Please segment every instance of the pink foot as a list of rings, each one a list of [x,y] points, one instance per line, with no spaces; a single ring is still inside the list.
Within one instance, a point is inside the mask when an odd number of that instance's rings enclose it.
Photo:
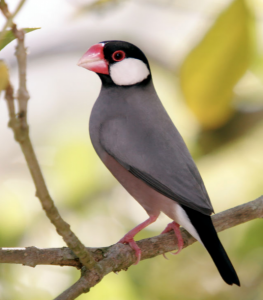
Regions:
[[[139,262],[141,258],[141,250],[134,240],[133,237],[130,236],[129,233],[125,235],[118,243],[127,244],[129,244],[131,248],[135,251],[136,258],[137,258],[135,263],[133,264],[136,265],[139,263]]]
[[[162,234],[172,231],[170,230],[174,230],[174,232],[178,241],[178,248],[177,252],[171,253],[171,254],[175,255],[180,253],[180,252],[183,248],[184,242],[183,244],[183,240],[180,229],[180,225],[178,223],[174,222],[170,223],[169,223],[165,229],[161,234]],[[167,258],[165,254],[164,253],[163,255],[166,260]]]
[[[137,258],[135,263],[133,264],[136,265],[139,263],[139,262],[141,258],[141,250],[134,240],[134,236],[143,229],[152,223],[155,222],[158,217],[158,215],[156,216],[151,216],[145,221],[137,226],[126,234],[118,243],[129,244],[131,248],[135,251],[136,258]]]

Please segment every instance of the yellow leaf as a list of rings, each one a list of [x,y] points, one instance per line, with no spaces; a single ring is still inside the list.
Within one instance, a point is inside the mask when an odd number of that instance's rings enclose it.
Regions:
[[[0,60],[0,94],[2,90],[5,90],[9,82],[9,76],[8,69],[5,63],[3,62],[5,61]]]
[[[219,17],[200,43],[199,43],[185,59],[180,70],[180,82],[184,96],[189,107],[193,112],[203,128],[208,129],[213,129],[218,128],[225,124],[231,117],[234,111],[232,106],[233,92],[233,88],[248,68],[251,53],[250,44],[249,24],[250,20],[249,12],[245,4],[244,0],[235,0]]]

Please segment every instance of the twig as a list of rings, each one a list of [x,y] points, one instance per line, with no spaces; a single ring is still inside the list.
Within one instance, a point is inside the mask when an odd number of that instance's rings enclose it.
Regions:
[[[11,120],[15,119],[15,109],[13,93],[13,88],[11,84],[9,83],[6,89],[5,99],[7,100],[7,103],[9,115],[9,119]]]
[[[9,12],[8,7],[4,0],[0,0],[0,8],[2,12],[7,19],[7,20],[0,34],[0,41],[4,38],[6,30],[8,27],[12,27],[13,25],[13,20],[14,18],[20,10],[23,5],[25,1],[26,0],[21,0],[16,9],[14,13],[12,14]]]
[[[19,11],[24,4],[25,0],[21,0],[13,15],[9,12],[8,7],[4,0],[0,0],[0,8],[7,19],[7,21],[1,33],[0,40],[4,37],[5,33],[7,27],[11,26],[13,33],[17,39],[17,45],[15,54],[17,57],[18,66],[19,74],[19,87],[17,97],[19,108],[19,113],[18,115],[21,121],[21,127],[25,130],[27,130],[26,111],[27,113],[27,103],[29,99],[29,96],[26,85],[26,64],[27,60],[26,59],[27,55],[25,46],[24,45],[24,40],[25,34],[23,29],[18,30],[15,23],[13,23],[13,19]]]
[[[19,87],[17,95],[17,98],[19,107],[19,111],[18,116],[20,119],[22,129],[28,130],[27,119],[27,103],[30,97],[29,96],[26,85],[26,70],[27,56],[26,49],[24,45],[24,40],[25,34],[23,30],[24,29],[18,30],[15,24],[13,24],[12,29],[13,32],[17,38],[18,43],[17,45],[15,54],[17,57],[19,76]]]

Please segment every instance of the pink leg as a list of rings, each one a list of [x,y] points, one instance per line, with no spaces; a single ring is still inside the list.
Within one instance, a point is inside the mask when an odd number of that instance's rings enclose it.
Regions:
[[[158,217],[159,216],[150,216],[147,220],[137,226],[126,234],[118,243],[129,244],[131,248],[135,250],[135,254],[137,258],[136,263],[135,261],[134,265],[138,264],[141,258],[141,250],[134,240],[134,236],[143,229],[152,223],[155,222]]]
[[[174,255],[179,254],[182,249],[183,249],[183,245],[184,245],[182,236],[180,230],[180,225],[178,223],[174,222],[170,223],[169,223],[165,229],[161,234],[169,232],[172,230],[174,230],[174,232],[178,241],[178,251],[174,253],[170,252]],[[163,255],[165,259],[166,258],[167,260],[167,258],[164,253]]]

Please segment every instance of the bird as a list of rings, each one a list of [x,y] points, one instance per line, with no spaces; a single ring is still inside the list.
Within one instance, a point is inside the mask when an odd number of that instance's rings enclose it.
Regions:
[[[101,42],[90,47],[80,59],[77,65],[97,74],[102,82],[100,93],[92,109],[89,124],[89,131],[92,144],[99,157],[112,174],[135,200],[143,207],[149,216],[147,220],[137,226],[126,234],[118,243],[128,244],[135,252],[137,265],[141,257],[141,250],[134,240],[134,236],[143,229],[155,221],[162,211],[172,220],[162,233],[168,232],[173,230],[178,240],[178,254],[183,247],[183,241],[179,227],[182,226],[197,240],[205,247],[215,264],[223,280],[230,285],[235,284],[240,286],[239,278],[219,239],[212,222],[211,215],[214,211],[203,181],[192,157],[184,141],[161,102],[154,87],[149,63],[144,53],[136,46],[128,42],[116,40],[110,40]]]

